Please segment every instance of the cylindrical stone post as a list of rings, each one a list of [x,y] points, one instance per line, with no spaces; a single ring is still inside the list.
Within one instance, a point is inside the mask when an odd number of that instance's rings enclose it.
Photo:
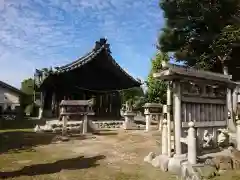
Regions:
[[[191,164],[196,164],[197,162],[197,155],[196,140],[196,135],[194,125],[194,121],[193,123],[192,121],[187,124],[189,125],[188,134],[187,140],[188,146],[188,162]]]
[[[150,127],[151,123],[151,116],[152,115],[148,114],[146,116],[146,129],[147,133],[149,131],[151,131],[151,125]]]
[[[168,82],[167,89],[167,110],[166,108],[167,112],[166,111],[167,115],[167,124],[168,126],[167,125],[168,133],[168,155],[170,158],[171,154],[171,115],[172,99],[172,93],[171,82]]]
[[[67,132],[67,116],[65,115],[63,115],[62,120],[63,124],[62,129],[62,136],[66,136]]]
[[[240,152],[240,120],[237,120],[236,124],[237,122],[237,132],[236,136],[237,146],[237,150],[239,150]]]
[[[162,114],[161,114],[157,117],[159,117],[159,125],[158,129],[161,133],[162,131],[162,127],[164,116],[163,112]]]
[[[83,119],[84,117],[83,122],[83,129],[82,133],[85,134],[87,133],[88,119],[87,114],[84,114],[84,115]]]
[[[168,153],[168,133],[167,120],[165,119],[163,120],[162,135],[162,153],[163,155],[167,155]]]
[[[181,141],[181,133],[182,129],[181,118],[181,87],[179,82],[175,82],[175,85],[174,90],[175,88],[174,95],[174,121],[175,137],[174,135],[175,143],[175,151],[177,156],[181,155],[182,154]]]
[[[66,114],[63,114],[66,112],[66,108],[63,106],[61,109],[61,116],[63,125],[62,128],[62,136],[65,136],[67,133],[67,119],[68,121]]]

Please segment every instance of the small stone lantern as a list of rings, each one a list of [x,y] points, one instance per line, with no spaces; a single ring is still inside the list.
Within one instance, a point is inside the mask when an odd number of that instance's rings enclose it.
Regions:
[[[123,125],[123,129],[127,130],[134,129],[136,128],[136,124],[134,122],[134,116],[137,114],[131,111],[125,111],[124,113],[124,117],[125,121]]]
[[[144,108],[144,113],[146,121],[146,131],[150,131],[151,130],[151,126],[152,116],[154,115],[158,117],[158,120],[162,112],[162,105],[157,103],[147,103],[143,106]]]

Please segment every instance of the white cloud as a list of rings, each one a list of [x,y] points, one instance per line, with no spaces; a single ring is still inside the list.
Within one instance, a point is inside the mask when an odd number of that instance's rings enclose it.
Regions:
[[[132,65],[139,61],[148,61],[149,52],[141,52],[141,48],[145,46],[144,33],[154,34],[153,37],[157,35],[158,27],[153,28],[157,24],[161,25],[160,18],[160,12],[158,12],[158,0],[151,1],[141,0],[137,1],[127,0],[103,0],[51,0],[47,1],[43,0],[0,0],[0,64],[0,79],[19,87],[21,80],[31,76],[35,68],[55,66],[68,62],[86,53],[93,45],[94,41],[103,36],[108,38],[114,52],[122,52],[119,58],[124,58],[120,64],[132,71]],[[141,42],[135,47],[136,41]],[[155,42],[155,38],[150,40]]]

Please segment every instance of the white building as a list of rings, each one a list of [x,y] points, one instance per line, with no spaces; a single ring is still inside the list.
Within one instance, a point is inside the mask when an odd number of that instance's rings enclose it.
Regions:
[[[20,90],[4,82],[0,81],[0,114],[5,111],[8,110],[14,110],[19,107],[20,107],[20,98],[21,94],[24,94]]]

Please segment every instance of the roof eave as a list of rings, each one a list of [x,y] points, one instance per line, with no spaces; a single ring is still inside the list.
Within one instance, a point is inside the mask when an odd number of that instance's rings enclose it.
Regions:
[[[21,91],[21,90],[14,87],[2,81],[0,81],[0,86],[2,86],[2,87],[10,89],[12,91],[21,95],[25,95],[25,93]]]

